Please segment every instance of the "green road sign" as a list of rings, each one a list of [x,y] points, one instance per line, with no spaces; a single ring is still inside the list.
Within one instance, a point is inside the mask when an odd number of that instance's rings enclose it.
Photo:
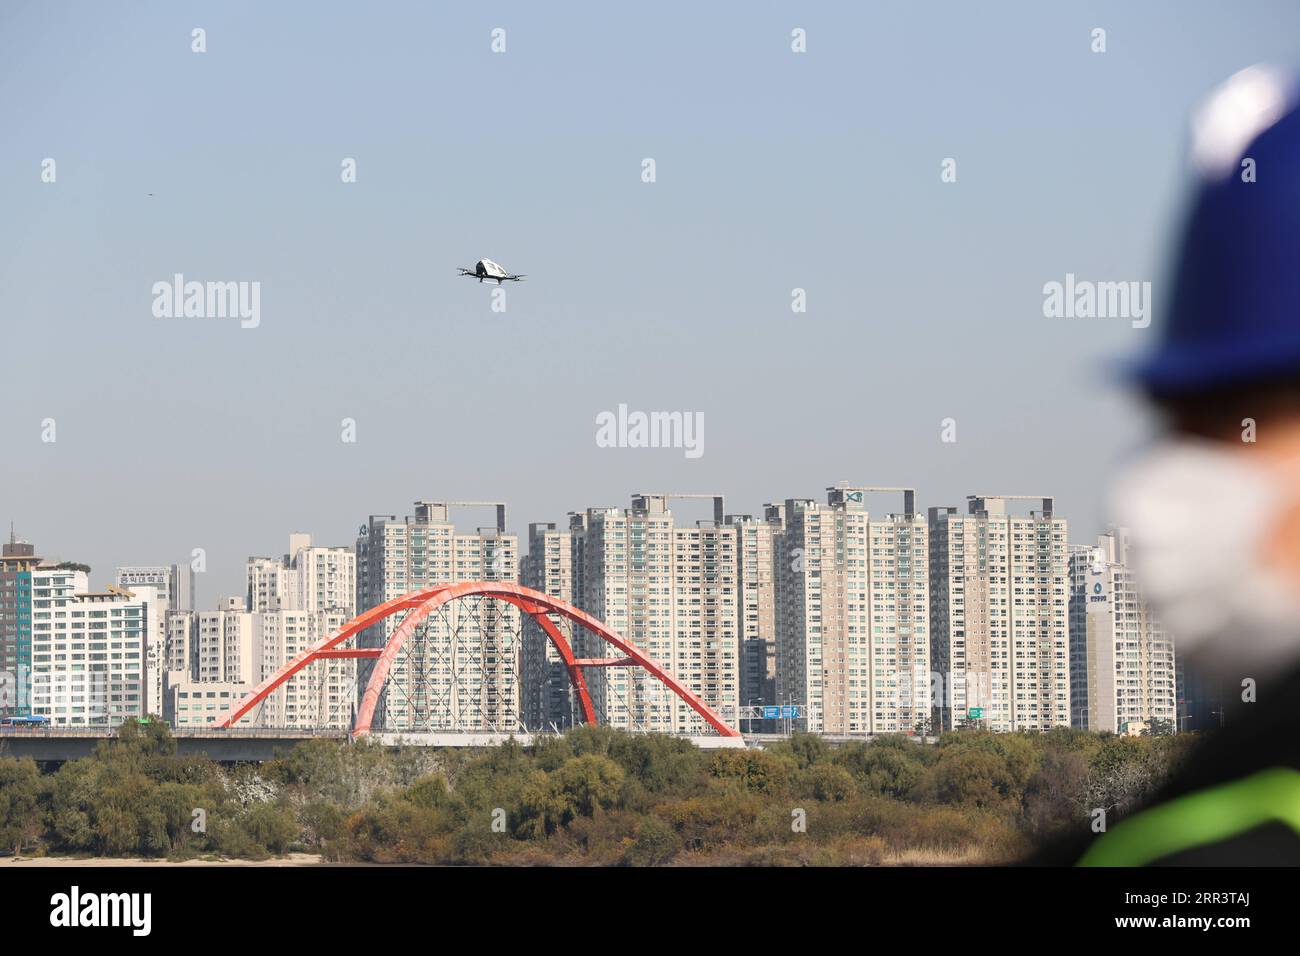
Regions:
[[[968,718],[973,719],[979,719],[983,717],[983,707],[972,707],[968,709]]]

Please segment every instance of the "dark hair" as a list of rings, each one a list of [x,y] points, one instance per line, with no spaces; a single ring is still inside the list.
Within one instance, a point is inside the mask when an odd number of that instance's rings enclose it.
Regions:
[[[1300,418],[1300,376],[1281,379],[1258,380],[1189,394],[1156,394],[1149,396],[1163,416],[1169,428],[1176,432],[1216,440],[1239,441],[1247,419],[1252,420],[1257,428],[1280,419]]]

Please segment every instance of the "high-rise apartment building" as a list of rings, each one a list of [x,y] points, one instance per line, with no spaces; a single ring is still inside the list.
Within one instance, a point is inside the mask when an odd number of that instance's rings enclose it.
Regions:
[[[631,641],[729,722],[737,721],[739,709],[739,596],[735,528],[725,523],[722,496],[709,495],[636,494],[629,509],[600,508],[569,516],[572,542],[574,603]],[[630,667],[587,668],[586,677],[599,720],[612,726],[636,731],[699,732],[704,722],[694,711],[643,669]],[[713,519],[679,527],[667,501],[681,498],[703,498],[713,502]],[[578,657],[608,657],[612,649],[580,627],[576,636]]]
[[[244,597],[226,597],[214,611],[175,612],[168,616],[168,669],[164,716],[176,726],[203,726],[221,718],[229,707],[317,641],[340,629],[353,616],[348,611],[290,610],[279,607],[273,610],[249,611]],[[313,662],[283,683],[238,723],[240,727],[311,728],[350,728],[356,705],[356,660],[345,658]]]
[[[161,566],[119,566],[116,570],[116,585],[129,590],[134,586],[150,586],[156,589],[168,611],[194,610],[194,571],[189,564],[173,564]]]
[[[483,597],[453,601],[425,620],[395,660],[376,713],[375,726],[395,730],[483,730],[503,732],[523,729],[519,681],[521,632],[519,611],[511,605]],[[506,531],[506,505],[500,502],[416,501],[414,514],[400,521],[394,516],[371,516],[356,541],[358,610],[362,611],[407,593],[443,583],[479,580],[518,582],[518,539]],[[480,527],[473,533],[458,531],[448,514],[451,507],[494,507],[496,527]],[[381,647],[400,623],[396,614],[362,633],[359,646]],[[359,692],[363,692],[373,662],[363,659],[358,668]]]
[[[167,618],[167,663],[163,716],[174,727],[202,726],[216,721],[256,684],[260,660],[254,637],[253,617],[243,597],[232,596],[219,599],[216,610],[171,612]],[[255,713],[241,722],[241,726],[258,726],[260,714]]]
[[[1027,496],[969,496],[966,516],[951,507],[929,509],[932,653],[936,673],[935,704],[938,724],[943,730],[972,723],[1000,731],[1041,730],[1070,723],[1070,693],[1067,522],[1053,513],[1053,498],[1041,497],[1042,509],[1025,515],[1010,515],[1006,502]]]
[[[256,719],[259,726],[309,729],[320,728],[346,729],[351,727],[356,705],[356,661],[351,658],[313,662],[284,682],[260,704]],[[339,630],[353,616],[349,611],[280,610],[252,613],[253,643],[258,653],[258,670],[254,683],[265,680],[316,642]]]
[[[47,716],[54,726],[115,727],[129,718],[144,716],[152,707],[146,670],[149,647],[157,632],[155,621],[161,607],[160,593],[152,586],[138,586],[131,591],[113,586],[102,592],[89,592],[87,572],[68,566],[37,567],[32,574],[32,660],[31,713]]]
[[[1125,529],[1112,529],[1098,537],[1096,546],[1070,548],[1070,607],[1071,725],[1083,729],[1121,733],[1142,730],[1175,732],[1177,716],[1176,670],[1174,643],[1151,614],[1140,594],[1128,562],[1128,537]]]
[[[201,682],[255,683],[258,660],[255,652],[252,615],[243,597],[232,596],[219,599],[216,610],[174,612],[168,615],[168,684],[173,683],[172,673],[176,672],[175,680],[191,680]]]
[[[295,533],[290,535],[289,550],[282,558],[249,557],[246,568],[248,609],[255,612],[278,610],[327,611],[355,614],[357,581],[356,556],[353,548],[313,546],[311,534]]]
[[[748,515],[728,515],[725,522],[736,530],[738,613],[740,636],[740,702],[745,708],[776,704],[776,586],[774,555],[775,536],[784,529],[784,504],[765,504],[762,520]]]
[[[829,488],[825,506],[808,499],[788,499],[785,504],[785,528],[776,537],[777,703],[799,708],[798,726],[817,733],[855,735],[926,732],[930,716],[927,525],[917,513],[912,489],[839,486]],[[903,492],[903,511],[871,517],[864,495],[877,492]]]
[[[9,542],[0,547],[0,716],[30,715],[30,702],[32,651],[32,574],[41,562],[31,544],[17,540],[11,529]]]
[[[281,607],[283,601],[293,605],[292,596],[294,592],[292,581],[294,574],[288,559],[255,556],[247,558],[245,604],[250,610],[262,611]]]
[[[150,712],[162,715],[164,708],[168,617],[172,612],[193,609],[194,573],[189,564],[174,564],[169,566],[126,566],[116,568],[116,582],[118,587],[128,590],[149,586],[158,593],[160,608],[155,620],[155,632],[149,641],[146,668]]]
[[[576,711],[568,669],[544,630],[530,616],[524,616],[521,667],[521,691],[525,724],[532,730],[563,729],[581,721],[580,711]],[[521,560],[521,584],[569,603],[573,603],[572,539],[570,530],[557,528],[554,523],[530,523],[528,538],[528,552]],[[573,641],[573,623],[559,614],[551,618],[572,647]]]
[[[167,716],[179,726],[207,724],[217,719],[251,689],[316,642],[339,630],[355,613],[356,562],[351,548],[313,546],[310,534],[293,534],[284,558],[249,557],[246,568],[247,596],[223,598],[215,611],[172,613],[168,619]],[[282,684],[241,721],[240,726],[315,728],[349,728],[357,702],[356,660],[342,658],[311,663]]]

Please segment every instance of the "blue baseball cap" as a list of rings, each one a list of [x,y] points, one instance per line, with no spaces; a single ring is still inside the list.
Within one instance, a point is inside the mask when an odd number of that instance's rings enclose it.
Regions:
[[[1174,263],[1174,281],[1157,348],[1128,369],[1134,382],[1153,396],[1173,396],[1290,377],[1300,380],[1300,118],[1294,77],[1262,67],[1253,67],[1235,75],[1212,96],[1193,124],[1192,158],[1201,178]]]

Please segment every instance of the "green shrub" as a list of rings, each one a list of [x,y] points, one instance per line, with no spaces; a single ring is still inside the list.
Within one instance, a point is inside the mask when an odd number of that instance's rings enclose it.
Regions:
[[[624,863],[634,866],[658,866],[670,862],[681,849],[681,842],[675,829],[668,823],[655,816],[649,816],[641,819],[636,825],[634,839],[624,854]]]

